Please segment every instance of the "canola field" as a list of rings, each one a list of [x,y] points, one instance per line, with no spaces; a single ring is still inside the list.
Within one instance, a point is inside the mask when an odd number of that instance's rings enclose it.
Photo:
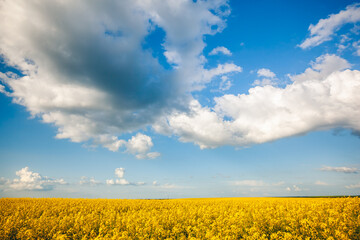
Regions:
[[[255,239],[360,239],[360,198],[235,198],[201,199],[147,200],[58,199],[0,199],[0,239]]]

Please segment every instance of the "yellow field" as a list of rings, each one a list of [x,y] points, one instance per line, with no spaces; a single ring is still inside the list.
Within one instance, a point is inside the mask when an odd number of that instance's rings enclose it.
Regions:
[[[70,199],[0,199],[0,239],[360,239],[360,198],[221,198],[219,199],[191,199],[169,200],[104,200]]]

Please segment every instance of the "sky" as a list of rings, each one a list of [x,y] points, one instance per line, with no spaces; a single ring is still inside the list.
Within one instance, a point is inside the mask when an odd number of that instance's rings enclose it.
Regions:
[[[127,198],[155,199],[172,198],[360,195],[360,2],[344,0],[286,1],[167,0],[81,1],[55,1],[2,0],[0,7],[0,197]]]

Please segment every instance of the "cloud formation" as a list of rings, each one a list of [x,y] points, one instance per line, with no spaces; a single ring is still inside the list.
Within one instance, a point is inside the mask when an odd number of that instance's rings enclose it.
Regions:
[[[291,186],[293,187],[288,187],[287,186],[286,191],[295,191],[296,192],[303,191],[303,189],[302,189],[296,185]]]
[[[231,56],[233,54],[230,51],[230,50],[223,46],[219,46],[213,49],[212,50],[209,54],[210,55],[219,55],[217,54],[221,53],[225,55]]]
[[[45,176],[41,176],[39,173],[33,172],[29,170],[29,167],[25,167],[16,172],[16,175],[20,178],[16,178],[12,180],[1,178],[0,185],[1,186],[6,190],[17,190],[15,191],[27,190],[44,191],[53,189],[55,185],[63,185],[67,183],[62,179],[53,179]]]
[[[90,177],[82,176],[80,181],[79,182],[80,185],[87,185],[94,186],[103,184],[101,182],[96,180],[92,177],[88,178]]]
[[[115,171],[115,177],[116,175],[117,179],[110,179],[106,180],[106,184],[109,185],[125,185],[140,186],[145,184],[145,182],[130,182],[124,178],[125,170],[124,168],[116,168]]]
[[[275,72],[274,74],[270,69],[264,68],[262,68],[257,71],[258,78],[259,77],[261,77],[261,79],[258,79],[254,81],[253,86],[262,86],[271,85],[273,86],[277,85],[276,80],[277,80],[276,76]]]
[[[256,187],[265,187],[276,186],[280,186],[284,184],[284,182],[280,181],[282,182],[271,183],[267,183],[261,180],[243,180],[239,181],[233,181],[232,180],[231,185],[239,186]]]
[[[334,55],[322,55],[302,74],[291,76],[293,82],[284,88],[277,87],[274,82],[276,75],[268,69],[259,69],[258,74],[261,78],[247,94],[228,94],[214,98],[215,107],[202,106],[192,93],[202,90],[215,79],[221,78],[219,89],[223,92],[231,87],[229,76],[242,72],[242,67],[233,62],[219,63],[214,68],[205,68],[207,60],[203,53],[205,47],[204,36],[219,33],[226,25],[226,17],[231,13],[227,0],[199,1],[182,0],[174,2],[157,0],[139,1],[109,1],[100,4],[96,1],[79,1],[72,3],[57,0],[40,3],[23,0],[15,1],[5,0],[0,3],[0,18],[7,20],[0,22],[0,53],[6,64],[17,69],[21,74],[10,72],[0,73],[0,78],[6,86],[0,85],[0,92],[12,98],[15,103],[25,106],[32,116],[40,118],[43,122],[52,124],[58,129],[57,138],[70,140],[74,142],[85,142],[91,146],[102,146],[114,152],[122,148],[139,159],[159,157],[160,153],[150,151],[154,144],[150,136],[137,132],[151,126],[158,133],[178,136],[181,141],[195,143],[202,148],[213,148],[225,145],[244,146],[271,141],[312,131],[342,127],[351,129],[355,132],[360,131],[359,71],[346,69],[352,67],[346,60]],[[359,5],[352,5],[343,11],[310,27],[311,37],[303,42],[302,47],[321,43],[330,37],[332,32],[343,24],[358,21]],[[151,40],[156,29],[161,29],[165,34],[157,45],[167,64],[160,64],[159,59],[147,42]],[[220,46],[213,53],[231,54],[230,50]],[[129,140],[121,139],[124,133],[133,133]],[[118,184],[126,184],[123,179]]]
[[[320,169],[322,171],[329,171],[345,173],[355,173],[355,174],[360,172],[360,170],[356,168],[344,167],[337,167],[325,166]]]
[[[334,55],[324,55],[316,59],[315,63],[302,74],[290,77],[294,81],[284,88],[269,86],[259,86],[249,89],[249,93],[236,95],[228,94],[214,99],[216,104],[213,108],[203,107],[197,100],[193,100],[190,105],[190,112],[175,111],[159,124],[153,127],[159,132],[170,132],[178,136],[181,141],[188,142],[193,142],[203,148],[213,148],[225,145],[244,146],[271,141],[282,138],[307,133],[311,131],[330,129],[338,127],[350,128],[358,131],[360,127],[360,80],[360,72],[356,70],[343,70],[351,65],[346,60]]]
[[[315,25],[311,24],[309,27],[310,35],[304,42],[299,45],[302,49],[305,49],[320,45],[323,42],[331,40],[336,31],[340,29],[344,25],[350,23],[356,23],[360,21],[360,4],[354,4],[348,6],[343,10],[336,14],[331,14],[328,18],[319,20],[319,22]]]
[[[95,1],[80,1],[73,3],[56,0],[43,3],[21,0],[17,2],[6,0],[0,2],[0,18],[7,21],[0,21],[0,53],[6,64],[17,69],[22,74],[18,75],[11,72],[0,73],[0,78],[10,91],[0,84],[0,91],[11,97],[15,103],[23,105],[32,115],[40,118],[43,122],[53,124],[58,130],[56,137],[62,139],[69,139],[74,142],[85,142],[90,141],[92,145],[100,145],[116,152],[125,141],[118,138],[124,133],[133,132],[150,125],[173,108],[182,108],[187,105],[190,91],[201,89],[215,77],[240,70],[233,64],[220,64],[216,69],[205,69],[202,51],[205,46],[203,35],[207,34],[211,35],[221,31],[225,26],[224,18],[230,13],[227,1],[223,0],[195,2],[188,0],[174,2],[157,0],[143,1],[109,1],[101,4]],[[162,29],[166,34],[164,39],[156,43],[164,49],[162,53],[173,67],[170,71],[159,64],[158,58],[153,56],[153,50],[145,44],[157,28]],[[158,157],[158,153],[146,153],[146,157],[151,158]],[[138,157],[143,158],[144,153],[134,150]]]
[[[137,159],[150,159],[155,158],[160,156],[160,153],[156,152],[149,152],[153,144],[152,140],[149,136],[139,133],[135,136],[134,136],[125,144],[127,149],[126,151],[130,153],[135,155]]]

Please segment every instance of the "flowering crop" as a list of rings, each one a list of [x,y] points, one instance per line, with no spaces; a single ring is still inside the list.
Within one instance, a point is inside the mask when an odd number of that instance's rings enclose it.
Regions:
[[[6,199],[0,199],[0,239],[255,239],[360,239],[360,198],[234,198],[200,199],[148,200],[56,199]]]

